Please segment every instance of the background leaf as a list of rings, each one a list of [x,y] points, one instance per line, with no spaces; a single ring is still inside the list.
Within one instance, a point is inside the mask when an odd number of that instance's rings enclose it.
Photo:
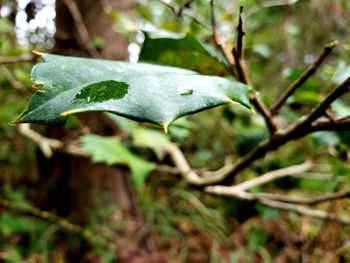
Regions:
[[[151,171],[155,168],[155,164],[141,159],[135,155],[131,152],[123,145],[118,137],[106,137],[95,135],[87,135],[82,138],[82,148],[88,152],[94,162],[100,162],[105,163],[109,165],[120,164],[126,165],[130,168],[132,181],[136,188],[140,188],[144,183],[147,177]]]
[[[156,130],[145,128],[139,127],[134,130],[132,134],[133,140],[133,144],[136,146],[149,148],[154,151],[154,152],[157,156],[158,159],[161,160],[164,158],[166,147],[170,146],[171,142],[167,136],[163,133]]]
[[[219,61],[214,55],[190,34],[186,34],[185,36],[163,37],[153,37],[150,33],[145,33],[145,40],[139,58],[140,61],[150,62],[154,62],[159,64],[185,68],[197,71],[202,74],[222,75],[226,75],[229,73],[224,64]]]

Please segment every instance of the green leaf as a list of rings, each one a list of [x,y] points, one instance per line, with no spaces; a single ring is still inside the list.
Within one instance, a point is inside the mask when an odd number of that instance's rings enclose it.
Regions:
[[[166,152],[166,148],[172,144],[168,136],[161,132],[157,130],[150,128],[141,127],[135,122],[131,120],[111,114],[108,114],[111,119],[116,122],[121,129],[132,137],[133,143],[134,146],[147,148],[152,150],[157,156],[158,160],[162,160],[164,157]]]
[[[161,160],[164,158],[166,147],[170,146],[171,142],[167,136],[163,133],[156,130],[145,128],[139,127],[135,129],[134,129],[132,133],[133,141],[134,145],[136,146],[149,148],[154,151],[154,152],[157,156],[158,159]]]
[[[94,162],[105,163],[109,165],[120,164],[126,165],[130,168],[132,181],[136,188],[140,188],[144,183],[147,177],[151,171],[155,168],[155,164],[141,159],[128,150],[125,146],[124,147],[118,137],[104,137],[96,135],[87,135],[82,138],[82,148],[88,152]]]
[[[332,79],[332,82],[336,84],[339,84],[346,80],[350,75],[350,66],[345,64],[346,63],[342,63],[338,66],[337,70],[334,75]]]
[[[7,20],[3,18],[0,18],[0,34],[9,34],[14,35],[14,25],[10,22]]]
[[[13,123],[25,122],[43,124],[64,124],[67,116],[74,113],[96,111],[104,111],[114,113],[134,120],[153,123],[163,126],[166,131],[169,124],[180,117],[221,105],[237,102],[249,108],[248,91],[246,86],[237,82],[218,77],[200,75],[192,71],[177,68],[145,64],[134,64],[130,63],[43,54],[45,62],[35,66],[32,71],[33,86],[37,88],[37,92],[33,96],[27,108]]]
[[[155,37],[151,34],[147,32],[145,35],[145,40],[139,57],[139,61],[152,62],[164,65],[187,68],[187,69],[194,70],[202,74],[225,75],[229,73],[224,64],[222,63],[198,41],[190,34],[184,36],[180,35],[161,37]]]

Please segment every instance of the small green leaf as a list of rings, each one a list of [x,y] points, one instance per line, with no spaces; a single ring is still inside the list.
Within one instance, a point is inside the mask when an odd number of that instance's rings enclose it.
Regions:
[[[240,83],[219,77],[200,75],[195,72],[178,68],[144,64],[136,64],[130,63],[42,54],[46,62],[36,65],[32,71],[33,87],[37,87],[37,91],[33,96],[27,108],[13,123],[25,122],[43,124],[64,124],[67,116],[74,113],[96,111],[102,111],[109,112],[135,120],[153,123],[163,126],[166,131],[168,125],[179,117],[187,115],[225,104],[237,102],[249,108],[248,90],[246,86]]]
[[[133,142],[135,146],[144,147],[152,149],[157,156],[160,161],[164,158],[166,148],[171,145],[171,142],[167,136],[163,133],[156,130],[145,128],[139,127],[135,129],[132,131]]]
[[[224,64],[204,46],[191,35],[190,34],[184,35],[186,36],[181,35],[154,37],[151,33],[147,32],[145,35],[145,40],[139,58],[140,61],[151,62],[165,65],[185,68],[196,71],[202,74],[227,75],[230,74]]]
[[[82,138],[82,147],[91,157],[94,162],[105,163],[109,165],[120,164],[126,165],[130,168],[132,181],[136,188],[140,188],[144,183],[147,177],[151,171],[155,168],[155,164],[141,159],[128,150],[125,146],[124,147],[118,137],[104,137],[96,135],[87,135]]]

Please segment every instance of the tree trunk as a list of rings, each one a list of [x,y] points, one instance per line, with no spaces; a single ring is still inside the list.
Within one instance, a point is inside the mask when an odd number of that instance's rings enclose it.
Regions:
[[[44,201],[42,207],[49,208],[56,207],[56,213],[62,216],[69,216],[77,223],[88,223],[89,219],[86,215],[85,210],[98,212],[101,206],[114,205],[121,209],[121,213],[114,214],[112,218],[118,220],[133,217],[133,227],[121,230],[117,234],[118,257],[120,262],[156,262],[166,262],[155,252],[155,238],[146,229],[144,221],[137,212],[135,198],[129,179],[129,171],[124,168],[92,163],[89,159],[85,158],[56,153],[51,159],[40,161],[40,167],[43,180],[43,195],[40,199]],[[78,12],[81,17],[90,37],[102,39],[103,45],[98,51],[100,57],[117,60],[124,60],[128,59],[127,40],[114,30],[114,25],[109,16],[105,13],[106,7],[116,9],[120,12],[130,12],[132,8],[132,1],[126,0],[108,0],[104,1],[84,0],[75,1]],[[72,9],[68,7],[74,0],[56,0],[56,33],[55,37],[56,43],[53,53],[80,56],[91,56],[90,43],[84,42],[84,38],[81,34],[81,25],[76,26],[77,17],[73,15]],[[79,122],[92,133],[103,135],[116,135],[120,132],[113,121],[101,113],[88,113],[78,115]],[[62,127],[50,127],[47,131],[48,137],[61,139],[78,137],[73,134],[67,134]],[[99,203],[94,202],[103,193],[108,193],[108,198]],[[140,236],[140,232],[144,233],[140,239],[135,241],[135,236]]]
[[[56,207],[57,213],[62,216],[73,215],[74,220],[83,223],[87,223],[85,210],[98,211],[100,204],[95,204],[96,197],[92,193],[108,192],[108,199],[101,205],[115,205],[121,209],[122,214],[116,214],[115,218],[131,216],[136,217],[137,213],[134,195],[130,184],[129,173],[125,168],[92,163],[89,159],[58,153],[48,160],[42,159],[39,165],[44,182],[44,195],[39,199],[44,200],[42,207]],[[102,58],[124,60],[128,58],[127,40],[114,30],[114,24],[104,10],[109,5],[120,12],[129,12],[132,8],[132,1],[126,0],[111,1],[79,0],[75,1],[89,35],[93,39],[97,37],[103,40],[103,46],[98,52]],[[67,8],[70,0],[56,0],[56,33],[55,37],[56,43],[53,53],[80,56],[89,56],[89,51],[85,46],[92,44],[83,42],[79,28],[76,24],[77,20],[72,18],[72,10]],[[118,127],[105,115],[101,113],[79,114],[78,119],[90,132],[102,135],[115,135],[119,133]],[[52,127],[47,130],[48,137],[62,139],[74,136],[65,132],[62,128]],[[146,242],[145,247],[150,247],[154,251],[154,243],[152,238]],[[124,262],[130,262],[130,253],[125,249]],[[125,240],[125,236],[128,231],[124,231],[124,238],[120,234],[118,238]],[[130,243],[130,234],[126,241]],[[50,203],[45,205],[47,199]],[[135,251],[132,256],[135,257]]]
[[[65,188],[71,188],[70,200],[71,210],[82,219],[86,217],[81,213],[88,208],[93,208],[93,198],[90,191],[101,191],[110,193],[109,203],[117,205],[125,214],[134,213],[135,209],[130,184],[128,178],[128,173],[125,169],[94,164],[86,158],[69,156],[65,156],[61,154],[58,154],[49,160],[50,164],[46,173],[47,179],[58,178],[62,180],[61,174],[64,172],[64,176],[69,180]],[[127,40],[120,36],[113,28],[113,24],[107,13],[105,13],[103,3],[108,4],[108,1],[81,0],[75,2],[84,24],[88,32],[92,39],[97,37],[103,40],[104,46],[100,51],[101,57],[111,59],[124,60],[128,58],[127,45]],[[71,9],[67,9],[69,1],[74,4],[73,0],[58,0],[56,3],[56,36],[55,34],[56,45],[53,53],[83,56],[90,56],[84,46],[92,44],[90,43],[82,43],[80,28],[76,24],[76,20],[73,19]],[[118,129],[113,122],[102,113],[91,113],[87,114],[81,114],[78,116],[80,123],[87,127],[90,132],[102,135],[115,135],[119,133]],[[126,0],[122,1],[109,1],[120,11],[126,12],[130,11],[131,7],[130,1]],[[49,130],[50,136],[61,139],[66,136],[62,129],[56,127]],[[62,196],[57,196],[58,200],[62,200]]]

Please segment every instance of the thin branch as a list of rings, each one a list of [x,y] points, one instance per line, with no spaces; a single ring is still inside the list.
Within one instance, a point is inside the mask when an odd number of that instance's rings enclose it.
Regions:
[[[18,91],[22,93],[26,93],[27,90],[26,89],[21,82],[20,82],[16,79],[8,68],[4,65],[0,65],[0,71],[2,74],[13,87],[14,88]]]
[[[31,62],[35,62],[38,56],[34,54],[23,54],[23,55],[12,57],[1,57],[0,60],[0,65],[11,64],[16,63]]]
[[[248,78],[245,66],[243,64],[242,57],[239,57],[243,55],[241,54],[239,54],[238,50],[235,48],[232,49],[232,54],[234,59],[235,67],[236,70],[235,70],[237,77],[238,80],[243,83],[249,85],[251,85],[250,81]],[[243,48],[241,47],[240,47],[241,49]]]
[[[296,80],[287,88],[281,96],[271,108],[272,115],[276,115],[278,111],[284,104],[289,97],[294,94],[296,90],[302,86],[311,76],[315,74],[316,70],[319,68],[322,63],[329,55],[337,44],[336,40],[334,42],[327,44],[324,48],[323,52],[311,66]]]
[[[231,73],[235,78],[237,74],[235,70],[235,63],[234,59],[232,55],[227,49],[218,30],[216,21],[215,10],[215,5],[214,0],[210,0],[210,4],[211,22],[212,32],[215,44],[221,52],[228,64]]]
[[[253,194],[258,198],[261,198],[273,200],[288,203],[298,204],[309,205],[316,205],[320,203],[332,201],[341,199],[348,198],[350,197],[350,191],[342,191],[344,192],[332,193],[328,194],[317,197],[312,199],[302,198],[293,197],[282,195],[266,193],[257,193]]]
[[[329,181],[341,183],[347,183],[350,181],[346,179],[345,180],[344,176],[335,176],[326,174],[318,173],[307,172],[302,174],[291,175],[291,177],[302,179],[314,180],[325,181]]]
[[[228,173],[234,169],[234,165],[231,163],[227,164],[219,170],[215,172],[210,172],[204,173],[202,177],[191,168],[181,150],[174,144],[167,148],[167,150],[173,161],[176,167],[182,176],[184,180],[191,184],[199,186],[203,186],[217,183],[225,179]],[[308,161],[300,165],[297,165],[285,168],[270,172],[264,175],[254,179],[248,181],[238,185],[228,187],[224,186],[211,186],[221,190],[228,191],[241,192],[253,187],[255,187],[268,182],[284,176],[301,173],[306,171],[310,169],[314,165],[309,161]],[[205,189],[213,189],[209,187]]]
[[[111,248],[115,248],[115,243],[110,241],[106,238],[100,235],[99,236],[93,233],[84,230],[81,226],[74,224],[69,221],[54,214],[50,212],[41,210],[39,208],[13,202],[9,200],[0,198],[0,206],[4,208],[9,209],[31,216],[44,220],[53,222],[61,228],[79,235],[86,240],[91,243],[99,243],[103,245]]]
[[[243,55],[243,38],[245,34],[245,32],[243,30],[243,22],[242,18],[243,6],[240,6],[239,18],[239,22],[237,26],[237,34],[238,32],[237,38],[237,42],[236,47],[239,59],[242,59]]]
[[[58,223],[61,227],[72,232],[81,232],[82,228],[79,226],[72,223],[65,219],[61,218],[54,214],[47,211],[40,210],[39,208],[34,207],[22,204],[15,203],[9,200],[0,198],[0,206],[4,207],[5,208],[10,209],[24,213],[29,214],[33,216],[41,219],[50,221]]]
[[[324,131],[328,130],[331,131],[345,131],[350,129],[350,117],[347,117],[336,120],[324,121],[318,121],[313,123],[310,128],[309,132]]]
[[[184,10],[190,8],[190,6],[194,0],[189,0],[185,1],[182,5],[181,4],[177,11],[177,16],[181,16]]]
[[[303,163],[298,165],[295,165],[280,169],[271,171],[265,174],[258,177],[239,184],[231,187],[232,188],[238,189],[242,191],[245,191],[262,185],[283,177],[298,174],[305,172],[309,170],[313,167],[313,163],[311,161],[307,161]]]
[[[270,134],[270,135],[274,135],[277,131],[277,127],[273,119],[272,115],[270,111],[262,101],[259,96],[259,94],[253,91],[251,91],[250,96],[250,100],[253,105],[256,109],[263,117],[269,130]]]
[[[20,124],[19,127],[19,132],[23,135],[30,139],[37,144],[40,149],[46,158],[50,158],[53,154],[53,151],[58,149],[62,147],[63,145],[64,144],[60,141],[55,139],[47,138],[36,132],[30,128],[30,124],[26,123],[24,124]]]
[[[244,16],[244,18],[247,18],[253,15],[257,12],[264,8],[268,8],[273,7],[287,5],[291,5],[297,2],[297,0],[264,0],[266,1],[259,2],[252,7],[253,8],[248,9]]]
[[[242,17],[243,7],[240,7],[239,20],[237,27],[237,47],[232,49],[232,55],[233,55],[235,71],[237,79],[243,83],[252,86],[250,81],[248,77],[247,70],[244,62],[243,55],[243,38],[245,34],[243,30],[243,22]],[[250,95],[250,100],[253,105],[256,109],[263,117],[265,121],[271,136],[277,132],[277,128],[272,117],[272,115],[269,110],[260,98],[257,93],[251,90]]]
[[[285,131],[281,133],[277,133],[269,139],[263,142],[251,152],[237,161],[234,167],[226,177],[227,181],[241,170],[250,165],[256,160],[264,156],[269,152],[276,150],[286,143],[290,141],[299,139],[315,131],[315,128],[311,125],[316,119],[323,115],[324,111],[329,107],[331,103],[335,101],[336,99],[349,92],[350,82],[350,76],[342,83],[333,89],[320,104],[313,109],[308,115],[303,117],[300,121]]]
[[[188,8],[187,9],[188,3],[187,6],[185,2],[185,4],[180,6],[181,7],[176,7],[164,1],[160,0],[158,2],[170,9],[174,15],[178,17],[181,16],[186,15],[199,25],[206,27],[207,27],[207,24],[202,17],[200,17]],[[190,2],[194,2],[192,1],[187,1]]]
[[[308,208],[300,205],[290,204],[285,203],[272,200],[264,199],[259,199],[259,203],[261,203],[261,204],[269,207],[287,211],[295,212],[300,215],[319,219],[328,220],[347,226],[350,226],[350,220],[345,218],[340,218],[335,215],[327,213],[326,211]]]
[[[266,198],[261,198],[251,193],[237,189],[228,189],[228,187],[220,186],[209,186],[205,188],[206,192],[222,196],[227,196],[244,200],[249,201],[254,201],[266,206],[282,210],[295,212],[300,215],[304,216],[333,221],[340,224],[350,226],[350,220],[348,219],[337,217],[336,215],[330,214],[325,211],[321,210],[308,208],[300,205],[273,200]],[[320,200],[320,197],[318,201],[322,202],[325,200]]]
[[[176,167],[180,173],[184,180],[191,184],[199,186],[203,185],[212,184],[222,180],[224,175],[224,174],[211,175],[210,177],[204,178],[206,177],[201,177],[191,168],[181,150],[175,144],[171,144],[173,145],[167,147],[167,149],[166,149],[170,156]]]
[[[181,173],[180,172],[178,168],[166,165],[158,164],[155,170],[161,173],[165,173],[177,175]]]
[[[329,108],[325,111],[324,116],[326,117],[330,120],[328,121],[335,122],[336,122],[336,118],[331,109],[332,108]]]
[[[328,94],[323,101],[319,103],[319,105],[314,108],[309,114],[305,116],[298,122],[287,131],[288,134],[291,134],[299,132],[301,130],[305,129],[306,134],[312,132],[312,123],[324,114],[324,113],[334,101],[350,91],[349,89],[350,87],[350,75],[348,78],[336,87],[330,92]]]
[[[289,167],[271,171],[265,174],[255,178],[239,184],[232,186],[224,186],[218,185],[205,187],[205,190],[209,192],[223,195],[232,196],[237,196],[237,193],[241,193],[251,189],[262,185],[280,178],[288,176],[302,173],[312,168],[314,163],[307,161],[301,164],[290,166]],[[252,200],[257,198],[254,195],[249,193],[251,201]],[[243,194],[246,195],[246,193]]]
[[[96,58],[97,58],[101,57],[99,53],[97,51],[92,45],[91,38],[89,33],[86,27],[82,16],[80,12],[76,2],[73,0],[63,0],[64,3],[68,9],[75,23],[78,35],[80,39],[81,43],[87,51],[91,57]]]
[[[50,158],[53,155],[54,151],[61,151],[72,155],[83,156],[87,156],[87,154],[80,148],[79,147],[72,144],[65,145],[59,140],[48,138],[35,131],[30,128],[30,124],[26,123],[19,125],[19,129],[20,133],[35,142],[43,153],[46,158]]]
[[[342,83],[333,89],[320,104],[313,109],[308,115],[303,117],[300,121],[282,133],[276,133],[270,138],[264,141],[260,144],[254,150],[243,157],[236,162],[229,174],[225,175],[225,182],[230,181],[229,179],[235,175],[240,171],[251,164],[258,159],[264,156],[269,152],[276,150],[286,143],[290,141],[299,139],[315,131],[315,129],[312,125],[313,122],[321,116],[322,116],[325,110],[337,99],[343,95],[349,92],[350,82],[350,76]]]

